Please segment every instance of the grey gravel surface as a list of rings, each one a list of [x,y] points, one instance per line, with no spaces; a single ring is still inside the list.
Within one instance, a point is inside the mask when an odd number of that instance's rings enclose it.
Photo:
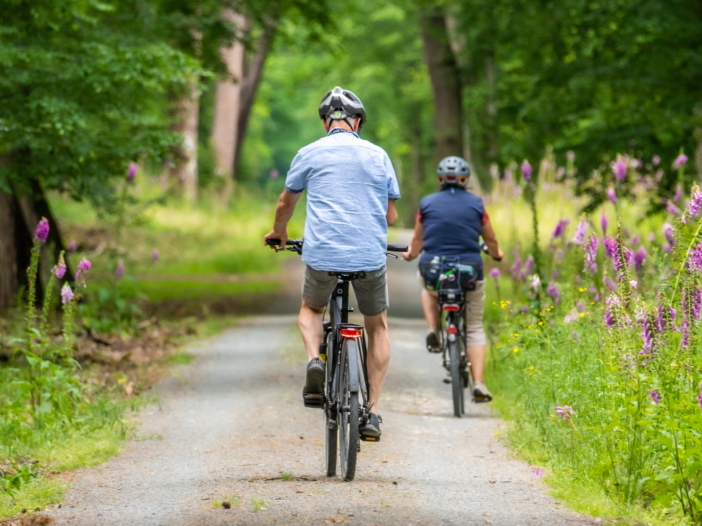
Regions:
[[[465,419],[453,419],[449,386],[442,382],[445,375],[438,358],[423,349],[424,326],[420,320],[391,319],[393,355],[381,404],[384,421],[382,442],[363,445],[355,481],[348,483],[324,477],[324,443],[322,411],[303,408],[301,394],[306,360],[293,316],[270,316],[246,319],[223,335],[190,350],[198,356],[195,364],[181,369],[179,377],[170,378],[159,387],[162,402],[140,414],[139,436],[152,439],[129,442],[120,456],[100,466],[79,470],[61,508],[49,512],[59,525],[331,524],[335,523],[393,525],[434,524],[476,525],[493,524],[594,524],[599,521],[564,510],[545,493],[545,485],[527,464],[511,459],[495,435],[505,426],[484,406],[469,405]],[[233,504],[231,509],[215,509],[213,503],[227,499]]]

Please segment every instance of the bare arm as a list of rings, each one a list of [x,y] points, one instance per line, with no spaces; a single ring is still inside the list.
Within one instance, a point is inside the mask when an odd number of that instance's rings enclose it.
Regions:
[[[423,246],[423,225],[417,218],[415,226],[414,235],[410,246],[408,251],[402,254],[402,256],[405,260],[410,261],[418,257],[422,250]]]
[[[482,235],[483,239],[488,247],[490,256],[496,259],[500,259],[504,256],[504,252],[502,250],[499,246],[494,230],[489,219],[483,226]]]
[[[274,224],[271,232],[264,236],[264,246],[268,238],[281,239],[281,246],[284,246],[288,238],[288,233],[287,226],[294,212],[297,203],[302,193],[294,194],[285,189],[280,196],[276,208]]]
[[[388,199],[388,205],[387,209],[386,218],[388,226],[393,226],[398,218],[398,214],[395,205],[395,199]]]

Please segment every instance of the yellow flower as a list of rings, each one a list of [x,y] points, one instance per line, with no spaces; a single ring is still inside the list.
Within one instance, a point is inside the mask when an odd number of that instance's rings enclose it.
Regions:
[[[551,417],[555,417],[555,415],[554,414],[550,414]]]
[[[515,353],[517,353],[519,351],[518,347],[515,347],[513,351]]]
[[[531,365],[530,370],[534,370],[534,366],[532,366]]]
[[[579,288],[579,291],[582,292],[586,291],[588,289],[583,288]]]
[[[586,313],[580,313],[580,317],[584,317]]]
[[[554,375],[557,377],[560,375],[557,373]]]
[[[496,437],[500,435],[499,434],[497,431],[495,434]]]
[[[539,331],[539,329],[535,329],[535,331],[533,332],[538,333]]]
[[[122,383],[126,382],[126,379],[124,378],[122,378],[118,380],[118,383]]]
[[[543,325],[543,323],[544,322],[540,321],[539,320],[538,325]]]

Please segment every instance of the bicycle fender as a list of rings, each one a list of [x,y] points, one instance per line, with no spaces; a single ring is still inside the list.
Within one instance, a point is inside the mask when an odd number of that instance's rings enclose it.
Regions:
[[[346,342],[349,367],[349,382],[350,392],[354,393],[358,393],[360,389],[360,381],[358,357],[357,341],[354,339],[348,339]]]

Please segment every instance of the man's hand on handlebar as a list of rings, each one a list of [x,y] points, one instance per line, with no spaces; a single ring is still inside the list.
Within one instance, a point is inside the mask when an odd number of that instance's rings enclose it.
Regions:
[[[284,247],[288,239],[288,232],[286,228],[284,231],[278,231],[274,230],[264,236],[263,241],[264,239],[264,244],[270,247],[271,249],[276,250],[276,246],[272,245],[269,245],[267,241],[269,238],[274,239],[280,239],[280,247]]]
[[[407,261],[411,261],[417,257],[415,256],[414,258],[411,254],[411,250],[407,250],[407,251],[401,254],[402,258]]]

